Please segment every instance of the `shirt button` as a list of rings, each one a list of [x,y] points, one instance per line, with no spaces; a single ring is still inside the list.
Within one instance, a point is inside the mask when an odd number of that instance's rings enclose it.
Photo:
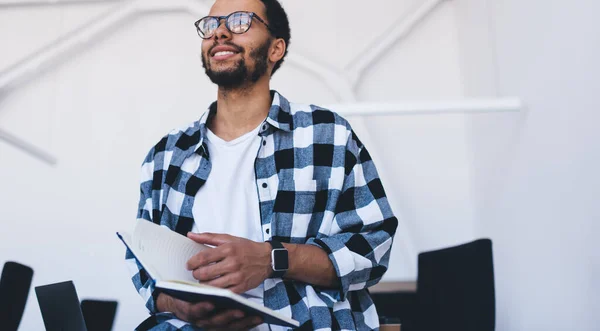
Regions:
[[[262,130],[265,131],[267,130],[267,125],[266,124],[264,125],[263,126]]]
[[[268,228],[265,230],[268,235],[270,231],[270,230]]]
[[[267,188],[268,187],[267,183],[263,183],[262,186],[263,188]]]
[[[267,142],[265,141],[263,141],[263,146],[266,146]]]

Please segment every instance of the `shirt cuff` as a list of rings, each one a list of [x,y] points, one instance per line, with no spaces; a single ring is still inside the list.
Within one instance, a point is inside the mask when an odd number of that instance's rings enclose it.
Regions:
[[[355,269],[354,257],[352,253],[341,240],[336,239],[332,237],[324,238],[323,239],[309,238],[306,244],[317,246],[324,250],[327,254],[335,269],[338,278],[339,286],[337,289],[318,289],[322,292],[327,293],[330,298],[336,301],[344,301],[351,284],[351,277],[350,276]]]

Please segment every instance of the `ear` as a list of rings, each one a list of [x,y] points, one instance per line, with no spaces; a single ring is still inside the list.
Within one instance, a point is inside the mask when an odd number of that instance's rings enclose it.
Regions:
[[[287,47],[285,41],[281,38],[277,38],[272,41],[271,47],[269,53],[269,59],[272,63],[276,63],[277,62],[283,58],[285,54],[286,48]]]

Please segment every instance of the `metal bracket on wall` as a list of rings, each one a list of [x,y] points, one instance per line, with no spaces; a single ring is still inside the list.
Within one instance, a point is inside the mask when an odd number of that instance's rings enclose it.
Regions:
[[[444,2],[450,0],[426,0],[420,2],[419,6],[407,15],[401,17],[390,25],[390,30],[386,29],[384,33],[365,46],[346,67],[345,70],[352,86],[356,89],[367,69],[376,63],[382,56],[386,52],[397,45],[431,14]]]
[[[16,147],[30,155],[50,165],[55,165],[57,162],[57,158],[36,146],[27,142],[4,130],[0,128],[0,139]]]
[[[465,100],[422,101],[395,103],[359,103],[339,104],[325,105],[324,107],[330,109],[334,109],[339,113],[345,116],[362,116],[360,117],[375,116],[408,115],[428,115],[461,114],[486,113],[518,112],[522,110],[524,106],[521,100],[517,98],[470,98]]]

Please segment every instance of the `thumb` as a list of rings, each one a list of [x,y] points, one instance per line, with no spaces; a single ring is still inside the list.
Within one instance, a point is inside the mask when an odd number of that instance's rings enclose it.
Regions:
[[[196,233],[188,232],[187,237],[193,240],[198,243],[203,244],[214,246],[219,246],[232,240],[231,236],[225,234],[205,233],[199,233],[201,234]]]

